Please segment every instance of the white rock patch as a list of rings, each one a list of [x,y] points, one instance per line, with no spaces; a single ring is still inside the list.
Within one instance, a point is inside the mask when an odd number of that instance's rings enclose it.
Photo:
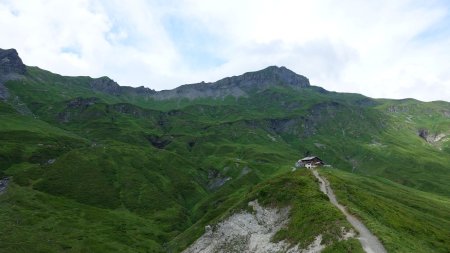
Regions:
[[[300,249],[298,244],[292,247],[289,243],[284,240],[276,243],[271,242],[271,238],[282,228],[286,226],[289,220],[289,212],[290,208],[284,208],[280,209],[274,208],[267,208],[260,206],[257,201],[252,201],[248,204],[253,208],[254,212],[250,213],[246,211],[242,211],[231,216],[213,227],[207,226],[206,231],[201,237],[188,248],[182,252],[187,253],[227,253],[231,252],[248,253],[254,252],[269,253],[281,252],[298,253],[314,253],[322,251],[327,246],[321,244],[322,240],[322,236],[318,235],[313,243],[305,249]]]

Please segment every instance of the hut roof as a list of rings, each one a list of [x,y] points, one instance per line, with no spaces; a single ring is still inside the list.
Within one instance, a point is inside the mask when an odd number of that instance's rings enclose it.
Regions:
[[[301,159],[301,161],[305,161],[312,160],[315,158],[316,158],[320,160],[321,160],[319,157],[315,156],[308,156],[310,157],[305,157]]]

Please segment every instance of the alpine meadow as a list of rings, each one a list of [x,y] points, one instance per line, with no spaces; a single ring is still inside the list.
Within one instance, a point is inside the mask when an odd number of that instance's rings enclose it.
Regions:
[[[121,86],[108,77],[64,76],[24,64],[15,49],[1,49],[0,55],[0,252],[313,252],[374,252],[371,243],[364,244],[364,231],[353,224],[356,219],[376,240],[386,252],[450,252],[450,103],[442,101],[424,102],[413,99],[375,99],[358,94],[333,92],[311,84],[307,78],[284,67],[272,66],[252,72],[241,73],[210,83],[205,82],[183,85],[171,90],[156,91],[145,87]]]

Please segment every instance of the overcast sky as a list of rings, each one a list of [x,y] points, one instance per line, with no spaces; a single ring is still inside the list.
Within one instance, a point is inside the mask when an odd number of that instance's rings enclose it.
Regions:
[[[412,97],[427,101],[434,100],[450,100],[450,1],[446,0],[363,0],[313,0],[309,1],[265,0],[129,0],[125,1],[113,0],[0,0],[0,48],[17,48],[25,64],[39,67],[65,75],[87,75],[95,77],[107,75],[122,85],[138,86],[143,85],[157,90],[168,89],[187,83],[215,81],[224,77],[261,69],[271,65],[283,66],[308,77],[313,85],[321,86],[329,90],[361,93],[373,97],[403,98]]]

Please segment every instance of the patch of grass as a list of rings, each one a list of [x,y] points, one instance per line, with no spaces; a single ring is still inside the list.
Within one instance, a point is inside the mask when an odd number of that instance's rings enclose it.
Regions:
[[[125,210],[117,210],[113,211],[81,204],[77,202],[54,196],[12,184],[6,193],[0,196],[0,248],[0,252],[138,252],[165,252],[160,243],[161,239],[166,236],[159,226],[150,220],[138,216]]]
[[[342,229],[348,230],[352,227],[346,220],[344,215],[329,202],[328,197],[319,190],[318,183],[309,170],[304,169],[294,172],[290,172],[266,181],[254,187],[252,191],[247,195],[244,204],[251,200],[257,199],[263,206],[291,206],[289,223],[286,229],[283,229],[276,234],[274,238],[275,241],[286,239],[294,245],[299,243],[301,248],[305,248],[313,242],[316,236],[322,235],[322,243],[329,245],[333,244],[339,241],[342,236]],[[347,245],[347,242],[342,242],[341,245]]]
[[[342,229],[348,230],[352,227],[346,220],[344,216],[331,204],[326,196],[319,190],[318,183],[312,174],[307,169],[294,172],[284,173],[261,183],[240,194],[241,201],[230,208],[220,211],[224,214],[219,216],[220,218],[213,219],[213,223],[218,222],[235,212],[244,209],[248,209],[248,202],[257,199],[262,206],[279,207],[291,206],[289,225],[281,230],[274,236],[273,240],[276,241],[286,240],[293,245],[300,244],[300,248],[307,248],[314,240],[316,236],[321,235],[323,239],[322,243],[329,245],[330,249],[335,249],[335,252],[363,252],[358,240],[356,244],[353,240],[344,241],[340,241]],[[171,243],[172,247],[176,250],[175,246],[182,246],[178,250],[187,247],[186,242],[192,243],[195,239],[203,233],[204,223],[201,227],[197,225],[195,230],[191,230],[189,235],[184,233],[173,241]],[[197,236],[192,236],[193,232]]]
[[[389,252],[450,252],[450,247],[448,240],[450,236],[450,199],[445,197],[415,190],[378,177],[364,177],[336,170],[325,170],[320,172],[327,177],[340,203],[346,206],[350,212],[361,218],[368,228],[379,237]]]
[[[362,249],[361,244],[357,239],[351,238],[345,241],[341,241],[334,243],[326,248],[321,252],[326,253],[362,253],[366,252]]]

